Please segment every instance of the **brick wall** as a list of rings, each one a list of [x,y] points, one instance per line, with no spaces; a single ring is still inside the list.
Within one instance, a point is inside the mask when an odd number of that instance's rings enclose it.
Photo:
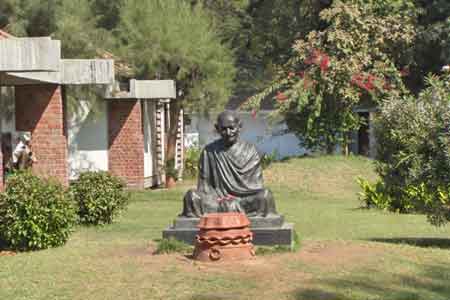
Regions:
[[[108,155],[109,159],[109,171],[113,174],[120,177],[125,180],[129,188],[134,188],[138,189],[144,187],[144,139],[142,127],[142,118],[140,101],[136,100],[128,100],[124,101],[112,101],[108,103],[108,117],[109,151]]]
[[[61,87],[58,85],[32,85],[16,87],[15,92],[16,103],[15,108],[16,130],[21,131],[27,131],[31,132],[32,138],[31,142],[32,150],[37,160],[33,166],[33,171],[41,175],[54,177],[66,186],[68,182],[67,143],[63,98],[61,94]]]

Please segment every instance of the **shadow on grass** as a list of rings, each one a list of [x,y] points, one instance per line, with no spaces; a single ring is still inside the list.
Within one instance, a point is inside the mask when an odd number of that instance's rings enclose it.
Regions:
[[[445,249],[450,249],[450,238],[422,238],[402,237],[398,237],[396,238],[377,238],[367,239],[370,241],[385,243],[396,244],[405,244],[414,246],[427,248],[431,247]]]
[[[436,264],[426,265],[413,264],[418,268],[418,271],[412,275],[406,275],[405,272],[400,273],[390,270],[386,270],[382,277],[379,269],[363,269],[345,276],[329,277],[322,278],[311,283],[320,288],[311,288],[307,287],[298,289],[293,293],[296,300],[320,300],[324,299],[343,300],[364,299],[403,300],[426,299],[450,299],[450,286],[448,283],[450,279],[450,266],[444,264],[440,265]]]
[[[4,240],[1,238],[0,239],[0,251],[5,250],[10,250],[9,246],[8,248],[8,243]]]
[[[0,240],[0,256],[12,256],[16,254],[17,252],[17,251],[13,249],[4,241]]]
[[[374,211],[370,209],[372,208],[369,208],[363,205],[361,205],[359,206],[345,209],[348,211],[365,211],[369,212]]]

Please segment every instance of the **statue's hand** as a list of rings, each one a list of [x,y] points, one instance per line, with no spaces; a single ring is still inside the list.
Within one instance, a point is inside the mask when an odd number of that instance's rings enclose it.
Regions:
[[[239,199],[235,197],[232,195],[228,195],[217,199],[219,206],[218,211],[221,212],[244,212],[243,208],[241,207]]]

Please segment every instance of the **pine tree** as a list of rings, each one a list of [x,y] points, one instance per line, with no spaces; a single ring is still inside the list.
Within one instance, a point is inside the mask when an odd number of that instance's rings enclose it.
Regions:
[[[230,50],[222,44],[217,30],[213,23],[210,15],[199,4],[193,7],[184,1],[170,0],[154,0],[150,1],[136,0],[126,0],[122,9],[121,22],[118,27],[121,56],[125,58],[135,69],[135,74],[138,79],[175,79],[177,89],[177,98],[171,102],[171,117],[172,123],[169,127],[167,160],[174,157],[177,126],[177,122],[182,106],[192,112],[207,112],[222,109],[227,101],[231,92],[235,70],[233,63],[233,56]]]

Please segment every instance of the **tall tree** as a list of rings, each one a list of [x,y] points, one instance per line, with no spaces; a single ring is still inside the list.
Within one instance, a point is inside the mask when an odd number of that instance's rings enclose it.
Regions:
[[[319,12],[330,5],[331,0],[260,0],[256,1],[244,0],[185,0],[195,5],[200,3],[212,13],[219,28],[222,39],[233,49],[236,59],[237,76],[235,89],[232,93],[239,98],[244,98],[261,89],[272,80],[276,72],[277,66],[285,63],[295,54],[291,46],[296,39],[305,37],[310,30],[317,29],[325,24],[318,17]]]
[[[115,1],[107,0],[90,0],[90,6],[93,13],[96,17],[97,26],[105,29],[110,30],[115,29],[118,25],[120,21],[120,17],[121,9],[123,5],[124,1],[122,0],[113,0]]]
[[[97,24],[103,16],[110,18],[115,14],[108,11],[98,17],[95,13],[101,6],[102,0],[80,0],[76,1],[68,0],[39,0],[33,1],[11,0],[5,0],[0,3],[0,28],[5,27],[11,33],[15,35],[25,37],[52,36],[62,40],[62,55],[66,58],[80,58],[91,57],[96,54],[97,49],[111,45],[111,36],[107,30]],[[116,0],[112,3],[118,3]]]
[[[416,0],[416,7],[420,12],[418,22],[418,26],[419,34],[416,43],[416,53],[415,58],[416,64],[411,73],[411,85],[416,91],[424,87],[426,75],[431,72],[438,73],[444,64],[450,64],[450,2],[446,0]]]
[[[348,143],[348,133],[360,126],[353,110],[355,106],[364,103],[375,104],[389,94],[406,92],[401,77],[400,70],[408,66],[413,56],[412,45],[415,36],[414,18],[406,14],[399,13],[381,17],[372,5],[350,4],[337,1],[329,8],[321,12],[321,19],[329,24],[324,30],[310,32],[306,38],[297,40],[294,45],[295,55],[280,71],[277,79],[261,93],[249,99],[247,105],[257,109],[261,100],[271,95],[278,101],[278,113],[287,123],[289,129],[295,133],[306,147],[312,149],[317,148],[331,152],[337,144],[342,143],[345,149]]]
[[[121,21],[118,27],[121,55],[133,66],[137,79],[175,79],[177,89],[177,98],[171,102],[171,123],[169,127],[167,159],[172,159],[175,154],[175,144],[178,119],[182,105],[189,111],[206,112],[223,108],[231,92],[235,70],[231,51],[222,44],[217,29],[210,16],[201,5],[192,6],[184,1],[170,0],[154,0],[150,1],[134,0],[126,0],[122,9]]]
[[[59,0],[61,1],[54,11],[55,19],[55,30],[50,34],[62,41],[62,54],[64,58],[91,58],[97,55],[99,49],[107,49],[113,46],[113,37],[111,32],[103,28],[99,27],[97,23],[99,19],[94,13],[93,6],[94,2],[91,0],[80,0],[76,1],[68,0]]]
[[[3,0],[0,6],[3,16],[2,27],[6,26],[7,30],[18,36],[44,36],[49,35],[56,30],[56,16],[55,14],[56,10],[64,0],[38,0],[32,1],[10,0]]]

